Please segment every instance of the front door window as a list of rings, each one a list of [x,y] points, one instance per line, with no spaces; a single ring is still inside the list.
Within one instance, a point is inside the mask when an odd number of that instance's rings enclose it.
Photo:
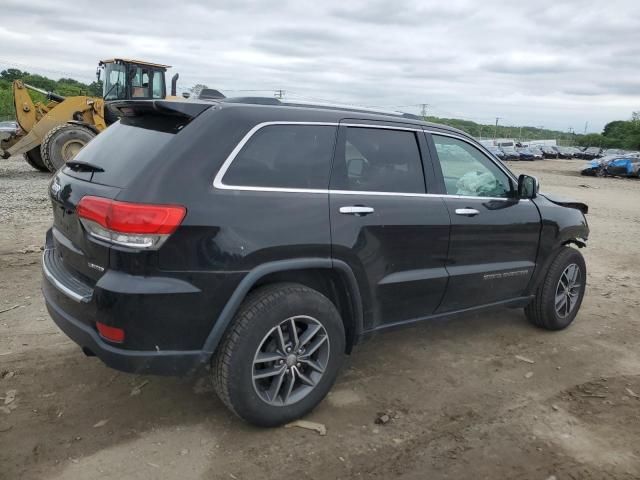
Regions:
[[[464,141],[451,137],[432,134],[444,178],[447,195],[455,195],[481,197],[491,197],[506,198],[512,196],[513,189],[508,176],[490,159],[475,147]]]

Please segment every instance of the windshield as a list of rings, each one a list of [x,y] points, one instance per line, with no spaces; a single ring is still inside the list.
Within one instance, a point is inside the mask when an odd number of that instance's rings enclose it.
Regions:
[[[103,91],[103,98],[106,100],[117,100],[126,98],[125,66],[120,64],[112,63],[107,63],[105,66],[105,75]]]

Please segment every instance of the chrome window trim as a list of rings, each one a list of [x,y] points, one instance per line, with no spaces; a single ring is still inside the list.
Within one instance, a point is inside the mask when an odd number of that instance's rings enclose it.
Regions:
[[[339,126],[401,130],[413,132],[425,132],[453,137],[465,141],[475,147],[472,143],[457,135],[445,134],[435,131],[418,128],[384,125],[336,122],[282,121],[270,121],[258,124],[251,128],[240,141],[225,160],[214,178],[213,185],[215,189],[226,190],[260,192],[297,193],[320,194],[389,196],[404,197],[437,198],[471,199],[480,200],[514,200],[507,197],[479,197],[444,194],[414,193],[374,191],[359,191],[324,189],[290,188],[280,187],[263,187],[240,185],[229,185],[222,182],[223,178],[235,158],[256,132],[267,126],[278,125],[288,125]],[[501,168],[503,172],[512,178],[510,173]],[[520,199],[520,201],[530,201],[527,199]]]
[[[398,126],[370,124],[366,124],[350,123],[340,122],[340,126],[352,127],[371,128],[383,129],[392,130],[397,130],[415,132],[421,132],[424,130],[421,128],[414,128],[407,126],[406,127],[402,126]]]

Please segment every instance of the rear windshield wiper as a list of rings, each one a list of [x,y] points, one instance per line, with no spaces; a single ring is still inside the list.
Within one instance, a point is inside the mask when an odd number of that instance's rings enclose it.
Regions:
[[[75,171],[92,172],[104,172],[103,168],[89,162],[70,160],[72,161],[67,161],[65,165],[71,169]]]

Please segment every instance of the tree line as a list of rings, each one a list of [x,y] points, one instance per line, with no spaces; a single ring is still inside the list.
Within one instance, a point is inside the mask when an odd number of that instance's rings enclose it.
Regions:
[[[467,120],[433,117],[426,117],[427,121],[448,125],[461,130],[477,138],[512,138],[527,141],[546,139],[556,139],[561,145],[570,146],[595,146],[605,148],[614,148],[630,150],[640,150],[640,112],[634,112],[629,120],[616,120],[605,125],[602,133],[578,134],[534,127],[524,126],[520,127],[482,124]]]
[[[619,120],[608,123],[604,128],[602,134],[590,134],[581,136],[578,144],[584,146],[597,146],[605,148],[619,148],[629,150],[640,150],[640,111],[635,111],[632,115],[630,120],[625,121]]]
[[[18,79],[32,86],[48,91],[52,91],[60,95],[67,96],[75,96],[79,95],[94,96],[102,96],[102,82],[95,81],[89,84],[81,82],[72,78],[62,78],[55,80],[49,78],[41,75],[31,73],[14,68],[9,68],[0,72],[0,119],[11,118],[15,118],[12,93],[12,82]],[[33,101],[45,101],[44,96],[36,92],[30,91]]]

